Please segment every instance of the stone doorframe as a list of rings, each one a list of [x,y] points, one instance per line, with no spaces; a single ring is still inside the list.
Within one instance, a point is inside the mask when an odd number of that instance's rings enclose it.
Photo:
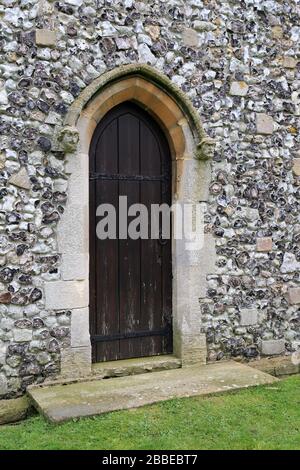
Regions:
[[[89,223],[88,219],[89,209],[89,146],[96,126],[110,109],[125,101],[133,101],[149,113],[160,125],[166,136],[171,150],[173,179],[173,202],[207,202],[210,177],[210,159],[213,149],[213,141],[205,133],[200,122],[198,114],[182,91],[166,77],[147,65],[132,65],[122,66],[104,74],[90,84],[73,103],[69,110],[62,128],[56,130],[56,149],[65,153],[65,171],[69,178],[67,207],[58,226],[58,250],[62,258],[60,280],[45,282],[45,301],[47,310],[71,310],[71,346],[62,351],[61,372],[63,376],[87,376],[91,370],[91,348],[89,330]],[[214,272],[215,260],[215,247],[213,237],[208,233],[204,238],[204,247],[196,253],[184,250],[181,241],[172,240],[173,287],[173,319],[174,353],[181,360],[183,365],[206,362],[206,344],[205,335],[201,333],[201,317],[198,297],[206,297],[206,275]]]

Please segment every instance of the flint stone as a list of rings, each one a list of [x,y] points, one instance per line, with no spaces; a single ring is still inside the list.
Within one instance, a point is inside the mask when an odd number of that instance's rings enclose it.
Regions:
[[[263,340],[261,344],[261,351],[263,355],[277,355],[282,354],[285,350],[285,341],[284,339],[281,339],[277,340]]]
[[[258,313],[256,309],[254,308],[244,308],[240,310],[240,325],[243,326],[254,325],[258,323]]]
[[[5,154],[0,152],[0,170],[2,170],[5,166],[6,158]]]
[[[285,253],[284,255],[283,262],[280,268],[280,271],[283,273],[289,273],[298,271],[300,268],[300,262],[297,262],[295,255],[292,253]]]
[[[258,134],[269,135],[273,133],[274,129],[274,122],[272,117],[264,113],[257,113],[256,116],[256,130]]]
[[[14,340],[18,343],[24,342],[28,342],[32,340],[32,330],[23,329],[19,329],[13,331]]]
[[[8,391],[7,380],[4,374],[0,373],[0,398],[1,396],[1,395],[5,395]]]
[[[290,56],[287,56],[283,58],[283,66],[284,68],[293,69],[297,66],[297,60]]]
[[[83,1],[84,0],[65,0],[65,3],[69,4],[73,6],[78,6],[78,7],[82,5]]]
[[[57,41],[56,32],[54,31],[49,30],[45,29],[37,29],[36,32],[36,44],[40,46],[55,46]]]
[[[300,158],[295,158],[293,161],[293,172],[296,176],[300,176]]]
[[[145,31],[149,34],[152,40],[156,41],[160,36],[160,27],[156,25],[146,25],[145,27]]]
[[[148,64],[153,65],[155,64],[157,60],[155,56],[154,56],[149,48],[146,44],[142,44],[138,46],[139,61],[140,63],[144,63]]]
[[[217,26],[214,24],[210,22],[198,20],[195,20],[193,24],[193,28],[197,31],[202,32],[209,31],[213,31],[217,29]]]
[[[236,82],[232,82],[230,88],[230,95],[235,96],[246,96],[249,88],[246,82],[242,81],[234,81]]]
[[[18,172],[12,175],[9,180],[9,183],[20,188],[22,188],[28,190],[29,190],[31,186],[29,178],[27,172],[25,168],[20,168],[22,169]]]
[[[0,91],[0,105],[6,105],[8,104],[8,100],[7,93],[5,89],[1,90]]]
[[[0,304],[9,304],[11,301],[11,293],[9,292],[3,292],[1,293],[0,294]]]
[[[259,252],[267,252],[272,250],[273,245],[273,241],[271,237],[262,237],[256,239],[256,250]]]
[[[281,26],[275,25],[277,26],[272,27],[271,32],[272,30],[272,38],[275,39],[282,39],[283,37],[283,30]]]

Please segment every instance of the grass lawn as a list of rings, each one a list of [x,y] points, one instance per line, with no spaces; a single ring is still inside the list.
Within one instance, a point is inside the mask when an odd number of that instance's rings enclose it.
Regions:
[[[80,420],[59,425],[52,425],[45,422],[43,418],[35,416],[19,424],[0,427],[0,449],[99,449],[109,450],[142,449],[146,450],[173,449],[300,449],[300,376],[293,376],[274,385],[243,390],[238,392],[206,397],[179,399],[129,411],[116,412],[98,417]]]

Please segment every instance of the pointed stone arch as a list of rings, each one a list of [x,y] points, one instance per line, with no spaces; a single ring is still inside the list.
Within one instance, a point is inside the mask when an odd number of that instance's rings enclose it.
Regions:
[[[213,148],[213,141],[205,134],[197,112],[183,92],[166,77],[148,65],[126,65],[106,73],[89,85],[73,103],[65,119],[63,128],[59,130],[57,135],[58,149],[66,155],[66,172],[69,177],[67,207],[58,226],[58,249],[62,259],[60,281],[45,282],[46,307],[56,310],[68,309],[71,313],[71,346],[63,351],[62,360],[62,374],[70,376],[87,375],[91,370],[91,348],[89,336],[89,246],[89,223],[88,218],[89,208],[88,183],[89,179],[88,156],[90,143],[96,126],[110,109],[125,101],[133,101],[154,117],[166,135],[172,155],[173,202],[186,203],[207,202],[210,177],[210,159]],[[214,238],[208,233],[204,238],[204,247],[197,253],[186,251],[180,240],[173,240],[173,310],[174,354],[181,359],[183,365],[193,363],[204,363],[206,359],[206,345],[205,336],[201,331],[201,319],[199,303],[199,297],[206,295],[206,275],[214,272],[215,260]]]
[[[201,123],[199,115],[185,94],[165,76],[150,66],[130,64],[115,69],[104,74],[90,84],[74,102],[70,108],[65,121],[65,125],[60,134],[60,140],[68,151],[68,146],[72,140],[76,143],[76,132],[81,130],[91,132],[93,125],[97,125],[107,112],[115,106],[125,101],[134,101],[151,114],[159,123],[164,130],[169,142],[174,159],[181,159],[191,150],[188,145],[186,129],[189,129],[193,143],[193,156],[198,159],[205,160],[210,158],[214,143],[206,134]],[[81,150],[85,150],[83,145],[87,142],[81,142]]]

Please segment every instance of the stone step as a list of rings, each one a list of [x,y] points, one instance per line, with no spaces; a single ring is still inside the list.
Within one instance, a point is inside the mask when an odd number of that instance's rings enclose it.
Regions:
[[[231,361],[199,366],[192,366],[184,368],[108,379],[100,381],[96,380],[66,385],[43,386],[30,387],[28,394],[37,410],[45,416],[49,421],[57,423],[76,418],[92,416],[118,410],[129,409],[177,398],[206,395],[265,384],[271,384],[279,380],[278,379],[246,365]]]
[[[115,361],[110,361],[93,364],[92,371],[94,377],[101,378],[122,377],[120,376],[134,375],[151,372],[158,371],[177,369],[181,367],[181,360],[172,355],[160,355],[162,356],[157,356],[137,358]]]

